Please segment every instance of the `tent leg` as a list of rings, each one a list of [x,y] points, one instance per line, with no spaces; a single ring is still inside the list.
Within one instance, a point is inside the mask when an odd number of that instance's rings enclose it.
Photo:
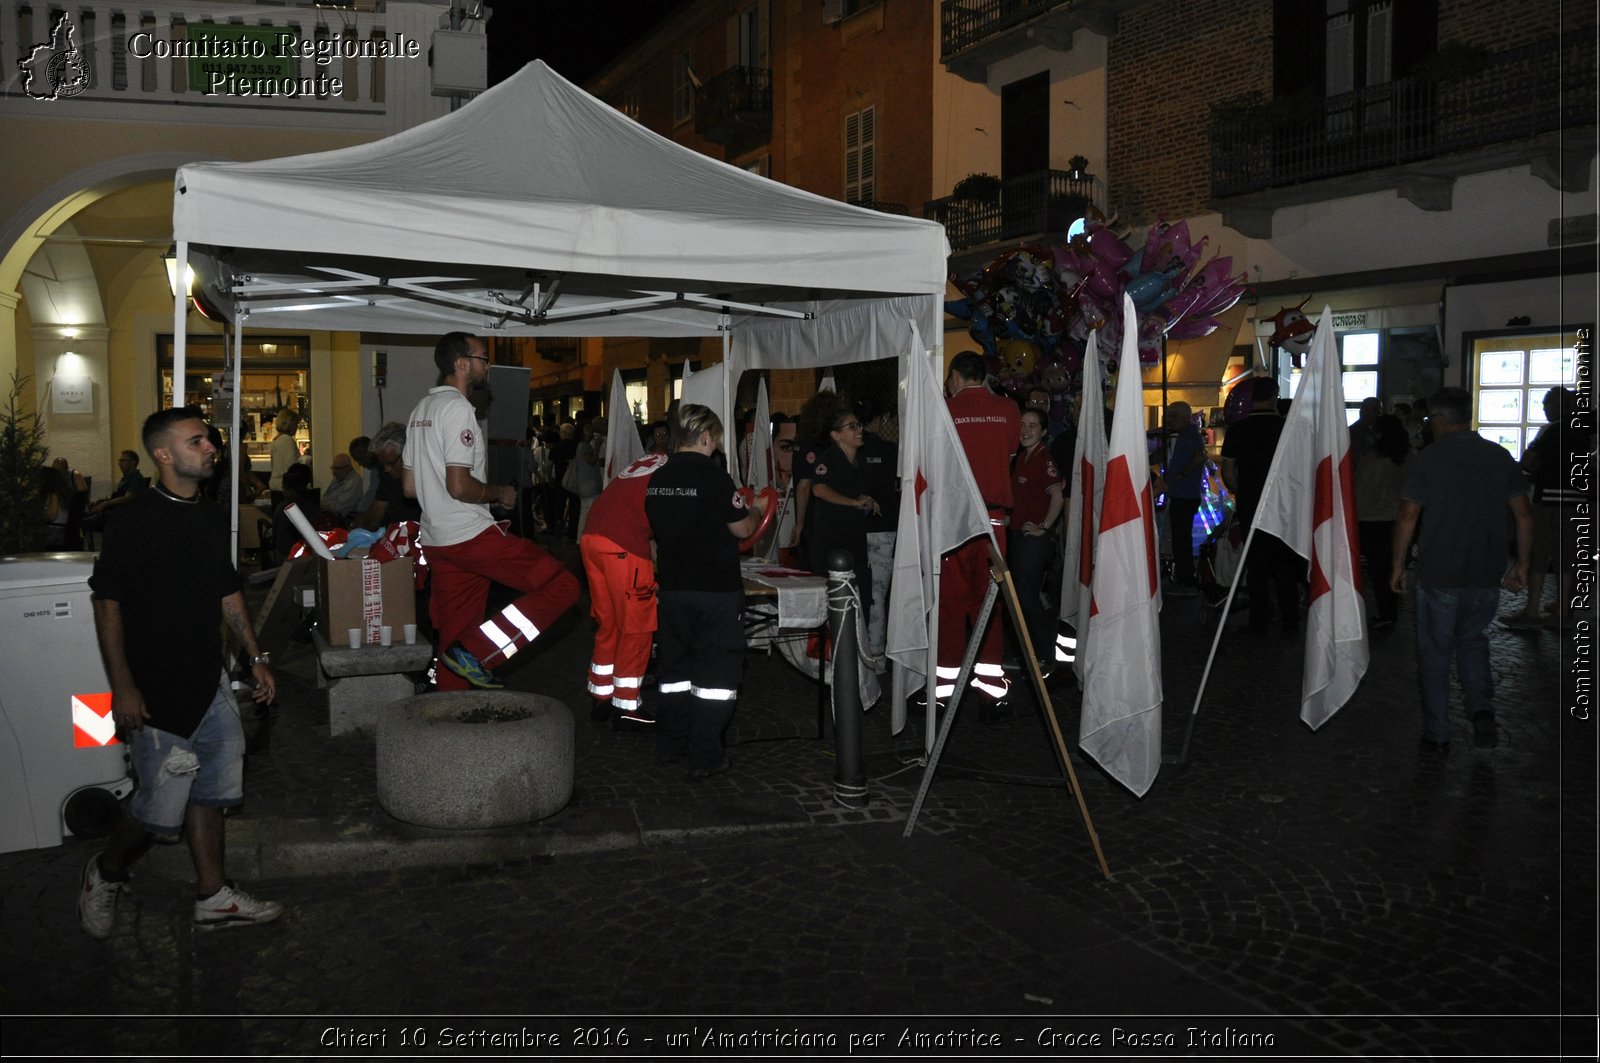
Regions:
[[[1006,608],[1020,637],[1025,662],[1035,694],[1044,711],[1069,788],[1074,797],[1103,875],[1108,880],[1112,877],[1069,754],[1060,725],[1038,664],[1013,580],[1005,561],[991,541],[991,569],[997,586],[1004,586]]]
[[[244,315],[242,310],[236,309],[233,321],[232,389],[229,437],[228,441],[229,457],[234,466],[229,471],[229,481],[231,485],[230,509],[232,534],[232,559],[236,569],[239,562],[239,500],[240,486],[239,468],[241,419],[240,400],[242,385],[242,327]]]
[[[185,405],[186,341],[186,323],[189,294],[185,281],[188,275],[188,241],[179,239],[174,243],[177,267],[177,281],[174,286],[173,322],[174,340],[173,382],[171,408],[177,408]]]

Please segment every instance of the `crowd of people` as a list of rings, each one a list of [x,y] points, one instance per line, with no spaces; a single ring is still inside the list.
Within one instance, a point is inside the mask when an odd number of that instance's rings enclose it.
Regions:
[[[139,784],[107,848],[85,866],[78,906],[85,931],[107,937],[130,866],[158,836],[184,835],[200,886],[192,918],[202,928],[271,922],[283,906],[254,898],[222,878],[222,811],[241,801],[243,738],[220,638],[230,628],[257,701],[275,696],[270,657],[257,646],[229,549],[225,501],[237,475],[242,499],[268,493],[322,521],[364,529],[417,521],[430,575],[425,607],[438,643],[437,689],[498,688],[501,671],[580,601],[579,578],[508,519],[527,496],[545,536],[576,538],[596,630],[588,673],[593,719],[654,735],[657,756],[702,780],[730,769],[722,736],[737,707],[746,645],[740,547],[752,545],[789,566],[824,574],[846,554],[868,631],[863,657],[881,669],[900,493],[896,418],[873,399],[820,390],[796,415],[771,417],[773,497],[742,490],[728,470],[728,450],[752,460],[710,408],[684,403],[640,435],[647,452],[604,484],[604,439],[584,417],[532,442],[529,484],[492,483],[475,399],[486,385],[488,358],[481,339],[457,331],[435,346],[438,381],[409,414],[334,456],[330,484],[313,490],[309,466],[275,447],[271,481],[263,485],[192,407],[160,411],[144,422],[144,451],[156,465],[154,482],[140,474],[138,453],[123,451],[117,491],[89,505],[89,486],[64,459],[48,469],[56,506],[96,517],[105,539],[89,585],[117,723],[130,743]],[[1563,622],[1563,595],[1547,618],[1540,599],[1545,570],[1558,555],[1560,507],[1572,499],[1561,471],[1593,448],[1593,432],[1544,430],[1517,464],[1504,449],[1472,432],[1470,395],[1445,387],[1421,403],[1387,412],[1371,399],[1349,429],[1361,547],[1368,569],[1374,631],[1393,625],[1408,582],[1415,582],[1424,750],[1443,751],[1450,745],[1449,672],[1455,662],[1476,741],[1494,741],[1495,719],[1487,637],[1503,589],[1529,592],[1524,607],[1499,619],[1515,628]],[[1030,664],[1049,674],[1055,633],[1053,591],[1060,586],[1060,527],[1076,430],[1050,392],[1027,392],[1020,402],[992,389],[980,355],[953,357],[944,384],[952,423],[1023,607],[1008,661],[1000,610],[977,630],[995,559],[982,536],[942,557],[938,661],[930,698],[948,700],[968,645],[978,644],[972,681],[984,720],[1007,715],[1008,671]],[[1205,432],[1187,403],[1168,405],[1150,473],[1165,501],[1172,555],[1165,593],[1179,598],[1198,594],[1195,523],[1214,467]],[[1251,381],[1252,410],[1226,430],[1219,471],[1242,529],[1252,522],[1284,424],[1275,380]],[[1306,564],[1282,542],[1259,533],[1247,563],[1250,628],[1298,629]],[[1574,393],[1554,387],[1544,399],[1549,425],[1576,426]],[[511,604],[489,613],[491,583],[516,592]],[[644,696],[653,649],[656,692]],[[282,416],[279,437],[292,439],[293,421]],[[280,525],[279,546],[299,533]]]

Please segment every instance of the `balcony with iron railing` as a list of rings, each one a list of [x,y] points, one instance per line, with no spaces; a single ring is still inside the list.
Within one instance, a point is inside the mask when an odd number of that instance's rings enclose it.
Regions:
[[[1091,208],[1105,214],[1108,210],[1104,183],[1098,177],[1081,171],[1049,170],[1016,176],[1000,183],[998,195],[985,199],[946,197],[926,203],[922,216],[942,223],[954,252],[1003,241],[1032,239],[1054,234],[1062,235]]]
[[[862,207],[882,213],[900,216],[909,216],[910,212],[906,205],[899,203],[873,199],[867,200],[851,201],[853,205]]]
[[[940,12],[941,60],[951,71],[971,81],[985,82],[989,65],[1037,45],[1061,51],[1071,48],[1075,31],[1083,27],[1108,38],[1116,31],[1118,14],[1146,0],[942,0]]]
[[[745,66],[735,66],[712,78],[697,92],[695,108],[695,129],[702,137],[725,146],[739,144],[747,146],[763,141],[770,136],[772,117],[771,69]]]
[[[368,4],[328,8],[307,3],[226,5],[165,0],[135,4],[89,0],[66,7],[29,0],[0,0],[0,52],[15,58],[0,76],[0,114],[125,120],[180,120],[194,123],[397,131],[446,112],[448,100],[433,96],[429,53],[440,9],[419,3],[391,3],[376,11]]]
[[[1228,223],[1253,236],[1270,235],[1270,215],[1277,207],[1392,187],[1424,210],[1448,210],[1454,177],[1531,162],[1534,172],[1560,190],[1582,190],[1587,184],[1596,126],[1595,40],[1592,34],[1572,34],[1496,54],[1446,46],[1428,71],[1332,98],[1303,97],[1214,107],[1210,130],[1212,199]]]

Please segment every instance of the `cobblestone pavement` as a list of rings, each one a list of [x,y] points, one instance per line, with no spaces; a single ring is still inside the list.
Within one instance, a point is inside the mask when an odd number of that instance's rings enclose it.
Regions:
[[[1595,730],[1560,711],[1558,636],[1496,630],[1493,647],[1502,728],[1498,747],[1475,749],[1463,718],[1448,756],[1420,754],[1410,613],[1395,630],[1373,636],[1371,670],[1353,700],[1317,734],[1298,722],[1301,639],[1228,627],[1186,764],[1166,764],[1146,798],[1137,799],[1083,760],[1073,764],[1114,877],[1102,878],[1041,717],[1023,693],[1018,716],[991,727],[963,708],[912,838],[900,837],[921,777],[919,728],[891,737],[881,708],[866,717],[870,806],[850,811],[833,802],[831,741],[816,741],[816,687],[775,657],[752,657],[730,740],[733,772],[701,783],[653,760],[649,741],[589,723],[583,689],[590,625],[576,616],[557,628],[510,685],[563,698],[578,715],[577,787],[570,807],[536,827],[459,835],[398,825],[377,807],[372,739],[329,736],[306,654],[290,655],[269,742],[248,758],[245,812],[229,821],[230,873],[290,906],[281,925],[214,936],[189,929],[182,848],[152,853],[108,943],[90,941],[76,929],[71,895],[93,841],[0,856],[0,921],[6,946],[0,1012],[74,1018],[6,1022],[0,1040],[8,1053],[319,1054],[323,1029],[344,1016],[512,1016],[633,1016],[633,1044],[579,1054],[693,1055],[660,1039],[700,1015],[776,1016],[761,1029],[845,1029],[846,1020],[789,1016],[1002,1015],[1035,1054],[1034,1029],[1123,1015],[1122,1028],[1177,1032],[1174,1054],[1447,1057],[1594,1055]],[[1166,746],[1177,753],[1210,640],[1200,605],[1169,601],[1163,616]],[[1191,1016],[1277,1036],[1273,1048],[1183,1040]],[[1060,676],[1049,685],[1067,735],[1076,734],[1076,693]],[[350,1030],[389,1029],[391,1050],[399,1023],[360,1019]],[[155,1021],[167,1015],[233,1015],[215,1023]],[[151,1017],[113,1025],[84,1018],[120,1014]],[[1559,1013],[1591,1016],[1564,1029]]]

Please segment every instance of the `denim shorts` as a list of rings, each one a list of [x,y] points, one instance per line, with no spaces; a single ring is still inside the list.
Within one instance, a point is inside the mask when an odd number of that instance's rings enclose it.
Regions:
[[[194,734],[186,739],[148,725],[130,735],[129,744],[138,784],[129,809],[134,820],[153,833],[168,835],[180,833],[188,806],[231,807],[242,803],[244,739],[239,709],[231,691],[227,675],[223,671],[216,695]]]

